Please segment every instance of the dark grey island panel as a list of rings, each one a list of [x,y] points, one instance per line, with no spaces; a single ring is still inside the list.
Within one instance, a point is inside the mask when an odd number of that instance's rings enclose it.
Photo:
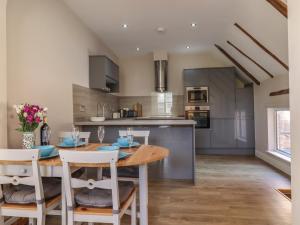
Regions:
[[[161,161],[149,165],[149,177],[156,179],[175,179],[194,180],[195,168],[195,149],[194,138],[195,134],[194,125],[189,124],[187,125],[153,125],[155,126],[148,125],[144,126],[138,125],[132,125],[134,130],[150,130],[149,145],[156,145],[168,148],[170,151],[169,157]],[[104,142],[109,143],[115,142],[118,136],[118,131],[123,129],[126,130],[128,126],[116,125],[105,125],[105,135]],[[99,125],[82,125],[81,122],[82,131],[91,131],[91,137],[90,141],[94,143],[99,142],[97,136],[97,129]],[[144,140],[138,140],[142,143]]]

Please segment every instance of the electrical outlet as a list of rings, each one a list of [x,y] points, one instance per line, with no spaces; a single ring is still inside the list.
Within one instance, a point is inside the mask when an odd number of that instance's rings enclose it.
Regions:
[[[80,105],[79,110],[81,112],[85,112],[86,110],[86,109],[85,105]]]

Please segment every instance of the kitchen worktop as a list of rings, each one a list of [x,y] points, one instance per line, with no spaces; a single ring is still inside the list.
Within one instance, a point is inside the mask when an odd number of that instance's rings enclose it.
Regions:
[[[102,122],[93,122],[89,121],[75,122],[74,124],[78,126],[101,126],[99,125],[108,126],[131,126],[138,125],[136,126],[143,125],[166,125],[164,126],[173,125],[179,126],[184,125],[194,125],[197,123],[196,122],[192,120],[178,119],[179,120],[171,119],[123,119],[115,119],[111,120],[107,120]]]

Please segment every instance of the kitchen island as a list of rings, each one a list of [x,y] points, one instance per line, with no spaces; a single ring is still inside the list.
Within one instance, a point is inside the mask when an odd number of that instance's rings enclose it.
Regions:
[[[131,127],[135,130],[150,130],[149,143],[151,145],[157,145],[170,149],[170,153],[169,157],[161,161],[149,165],[149,177],[153,179],[171,179],[190,180],[195,181],[195,121],[191,120],[179,120],[163,119],[159,120],[127,119],[120,119],[116,120],[108,120],[101,122],[75,122],[75,126],[80,126],[82,131],[87,131],[91,132],[90,142],[95,143],[100,142],[98,141],[97,132],[98,126],[105,126],[105,134],[104,143],[114,143],[118,137],[118,130],[125,130],[129,127]],[[142,144],[144,140],[136,140]]]

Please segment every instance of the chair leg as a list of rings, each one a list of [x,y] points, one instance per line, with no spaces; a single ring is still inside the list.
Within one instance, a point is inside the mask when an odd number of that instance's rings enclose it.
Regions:
[[[46,220],[46,216],[44,215],[40,216],[37,218],[37,225],[45,225]]]
[[[36,219],[34,218],[29,218],[29,225],[36,225]]]
[[[70,225],[74,225],[75,224],[74,221],[73,215],[73,211],[68,211],[67,214],[67,224]]]
[[[4,225],[4,216],[0,216],[0,225]]]
[[[119,215],[113,215],[113,225],[120,225],[121,223],[120,224],[120,219]]]
[[[137,223],[137,214],[136,216],[137,212],[136,200],[136,196],[135,194],[133,201],[131,205],[131,225],[136,225]]]

